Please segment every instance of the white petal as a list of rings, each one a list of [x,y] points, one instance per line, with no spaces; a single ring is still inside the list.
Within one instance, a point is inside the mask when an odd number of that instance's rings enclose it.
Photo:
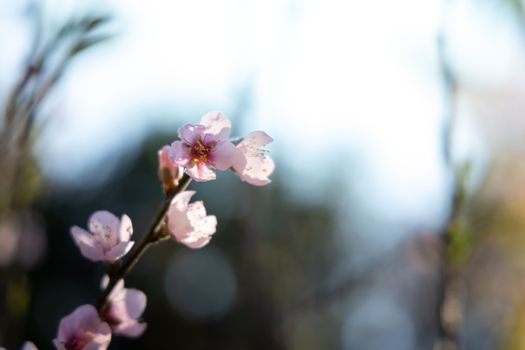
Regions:
[[[109,262],[114,262],[129,252],[129,250],[133,247],[134,243],[133,241],[130,241],[126,242],[121,242],[116,245],[108,251],[106,252],[105,256],[105,260]]]
[[[93,261],[100,261],[104,260],[104,253],[102,249],[96,242],[93,235],[82,229],[79,227],[75,226],[71,228],[71,234],[75,243],[80,249],[83,256]]]
[[[206,126],[206,133],[216,135],[220,133],[224,128],[231,129],[231,122],[223,113],[219,112],[209,112],[202,117],[200,124]]]
[[[185,172],[194,180],[198,182],[204,182],[213,180],[217,179],[215,174],[208,166],[201,163],[199,163],[185,168]]]
[[[129,241],[131,236],[133,232],[133,228],[131,220],[126,214],[123,214],[121,218],[119,232],[119,239],[121,242],[124,241]]]

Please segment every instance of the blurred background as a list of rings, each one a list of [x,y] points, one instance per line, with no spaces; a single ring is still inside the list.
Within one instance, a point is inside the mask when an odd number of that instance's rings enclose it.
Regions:
[[[227,172],[218,174],[218,181],[190,185],[219,220],[218,231],[209,245],[196,251],[169,241],[147,252],[125,283],[148,294],[147,331],[137,341],[115,336],[109,349],[402,349],[525,349],[525,162],[525,39],[524,12],[520,0],[406,0],[396,1],[274,0],[114,1],[3,0],[0,4],[0,105],[3,117],[0,141],[0,345],[17,350],[24,339],[34,341],[40,349],[51,349],[60,319],[79,305],[96,301],[104,268],[83,258],[69,236],[71,225],[84,226],[91,212],[102,209],[132,217],[136,241],[145,232],[164,197],[157,176],[157,149],[177,138],[177,129],[184,123],[197,123],[207,111],[220,110],[233,120],[233,133],[239,137],[253,130],[264,130],[274,138],[269,150],[277,165],[270,185],[256,189]]]

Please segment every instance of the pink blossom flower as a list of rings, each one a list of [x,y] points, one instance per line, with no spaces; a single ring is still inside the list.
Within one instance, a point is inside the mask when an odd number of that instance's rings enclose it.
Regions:
[[[22,346],[21,350],[38,350],[34,343],[33,343],[29,341],[25,342]]]
[[[162,149],[158,151],[159,164],[158,175],[163,185],[165,192],[167,192],[177,186],[182,176],[182,171],[179,171],[179,166],[172,161],[172,151],[170,146],[165,145]]]
[[[268,178],[275,169],[275,162],[268,156],[267,152],[263,147],[273,141],[273,139],[263,131],[254,131],[249,134],[238,143],[236,147],[241,153],[243,157],[239,160],[237,160],[233,166],[234,171],[240,176],[241,180],[256,186],[261,186],[269,184],[272,181]]]
[[[129,251],[135,242],[130,240],[133,230],[130,218],[126,215],[122,215],[121,221],[109,211],[98,211],[93,213],[88,222],[89,232],[77,226],[72,226],[71,231],[72,237],[84,256],[89,259],[95,261],[115,262]]]
[[[185,191],[176,195],[173,199],[167,214],[167,227],[173,237],[178,241],[193,249],[200,248],[208,244],[216,230],[217,220],[215,216],[211,215],[206,216],[206,211],[202,201],[198,201],[190,204],[189,201],[196,191]]]
[[[111,340],[111,329],[109,325],[101,320],[95,308],[91,305],[82,305],[60,321],[57,338],[52,340],[57,350],[106,350]]]
[[[214,180],[216,176],[212,169],[225,170],[231,167],[242,156],[232,143],[228,140],[231,129],[231,121],[219,112],[210,112],[202,117],[200,124],[187,124],[180,128],[178,133],[181,140],[173,142],[172,146],[172,154],[174,162],[178,165],[184,167],[186,173],[197,181],[207,181]]]
[[[27,341],[22,344],[21,350],[38,350],[34,343],[30,342],[31,341]],[[5,348],[1,347],[0,346],[0,350],[6,350]]]
[[[124,281],[120,280],[109,295],[108,300],[101,312],[101,318],[110,325],[115,334],[131,337],[139,337],[146,330],[146,323],[138,322],[145,309],[147,300],[146,296],[142,291],[135,289],[130,289],[124,288]],[[109,278],[105,275],[102,281],[102,287],[105,288],[109,282]]]

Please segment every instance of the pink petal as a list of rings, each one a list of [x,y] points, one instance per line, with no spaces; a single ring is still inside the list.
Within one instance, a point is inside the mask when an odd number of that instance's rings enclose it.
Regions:
[[[243,171],[239,175],[242,181],[258,186],[263,186],[268,184],[272,181],[267,176],[271,175],[275,168],[275,163],[271,158],[266,156],[263,159],[255,157],[247,159],[247,163]]]
[[[173,162],[178,165],[181,166],[186,166],[191,159],[190,148],[182,143],[181,141],[176,141],[172,143],[171,148],[171,154],[173,158]]]
[[[214,172],[207,166],[201,163],[198,163],[193,165],[189,167],[186,167],[185,172],[196,181],[199,182],[203,182],[212,180],[216,180],[216,176]]]
[[[247,159],[241,151],[241,156],[236,157],[232,166],[233,170],[237,173],[241,175],[246,166],[248,161]]]
[[[124,294],[125,302],[126,309],[129,316],[134,319],[138,319],[143,313],[146,307],[147,300],[146,296],[142,291],[135,289],[126,289]]]
[[[191,248],[196,249],[201,248],[207,244],[208,244],[216,230],[217,220],[215,216],[211,215],[210,216],[202,217],[194,222],[193,223],[193,231],[188,234],[187,236],[182,239],[179,239],[179,241]]]
[[[206,216],[206,210],[203,201],[196,201],[196,202],[189,204],[187,208],[187,212],[186,214],[193,226],[193,224]]]
[[[106,350],[111,340],[111,329],[108,324],[104,322],[100,322],[92,333],[93,338],[89,343],[84,346],[82,350]]]
[[[220,112],[210,112],[202,116],[200,124],[206,127],[206,133],[215,135],[219,134],[224,128],[231,129],[231,122],[225,115]]]
[[[179,241],[186,238],[193,228],[185,213],[175,209],[170,213],[168,215],[168,228],[170,232],[175,239]]]
[[[118,325],[114,328],[115,333],[121,335],[134,338],[137,337],[141,336],[144,332],[148,324],[144,323],[140,323],[136,321],[131,321],[126,323],[122,323]]]
[[[243,140],[239,143],[238,147],[248,146],[258,148],[260,148],[272,142],[273,142],[273,138],[272,138],[267,134],[263,131],[253,131],[243,138]]]
[[[56,350],[68,350],[65,347],[63,343],[56,339],[53,340],[54,347],[55,345]]]
[[[233,166],[238,160],[243,158],[242,154],[229,140],[224,142],[219,142],[213,149],[209,155],[210,162],[214,165],[213,166],[219,170],[225,170]]]
[[[217,220],[216,216],[212,215],[209,215],[200,220],[199,224],[196,228],[196,230],[198,230],[201,235],[205,235],[209,236],[213,235],[216,231],[216,227],[218,223]]]
[[[130,241],[126,242],[121,242],[116,245],[107,252],[106,252],[104,261],[105,260],[109,262],[113,262],[117,260],[126,254],[133,247],[134,243],[133,241]]]
[[[21,350],[38,350],[34,343],[27,341],[22,345]]]
[[[158,156],[159,168],[170,168],[172,165],[172,156],[171,147],[167,145],[164,145],[158,152]]]
[[[192,197],[196,192],[194,191],[183,191],[175,196],[171,202],[171,206],[174,206],[181,211],[185,210],[187,208],[190,201]]]
[[[75,243],[80,249],[83,256],[93,261],[99,261],[104,260],[104,253],[101,247],[95,244],[95,240],[92,234],[91,234],[77,226],[73,226],[71,229],[71,234]]]
[[[205,246],[210,242],[211,238],[211,236],[207,236],[209,237],[202,237],[194,241],[185,241],[181,243],[183,243],[187,246],[192,249],[199,249]]]
[[[229,128],[224,128],[215,134],[206,132],[203,135],[202,140],[204,144],[208,144],[213,143],[228,141],[229,137],[231,133],[231,129]]]
[[[117,217],[111,213],[107,211],[98,211],[93,213],[90,218],[88,223],[88,227],[89,231],[95,234],[101,235],[105,234],[107,230],[110,230],[112,235],[116,237],[120,224],[120,223]]]
[[[133,229],[131,220],[125,213],[121,218],[119,232],[119,239],[121,242],[124,241],[129,241],[131,236],[133,232]]]
[[[60,322],[57,340],[61,342],[66,342],[70,336],[77,334],[79,332],[87,332],[98,333],[102,326],[102,322],[99,317],[96,309],[91,305],[86,304],[78,307],[70,314],[64,317]]]
[[[185,144],[189,145],[193,145],[196,141],[200,139],[203,133],[206,129],[206,127],[202,125],[188,124],[187,124],[178,129],[178,133],[179,137]]]

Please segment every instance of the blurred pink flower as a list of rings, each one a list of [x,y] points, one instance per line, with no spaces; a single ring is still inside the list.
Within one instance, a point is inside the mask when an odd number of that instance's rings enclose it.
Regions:
[[[72,226],[71,231],[72,237],[84,256],[89,259],[95,261],[115,262],[129,251],[135,242],[130,240],[133,230],[130,218],[126,214],[122,215],[121,221],[111,213],[107,211],[98,211],[93,213],[88,222],[89,232],[77,226]]]
[[[214,215],[206,215],[206,211],[202,201],[198,201],[190,204],[189,201],[196,191],[185,191],[176,195],[173,199],[167,214],[167,227],[173,237],[178,241],[193,249],[201,248],[207,244],[216,230],[217,220]]]
[[[170,146],[166,145],[158,151],[159,166],[158,173],[159,178],[163,185],[165,191],[167,192],[177,186],[182,176],[182,171],[179,170],[179,166],[172,161],[172,151]]]
[[[38,350],[38,348],[33,344],[35,343],[29,342],[31,341],[27,341],[22,344],[21,350]],[[0,346],[0,350],[6,350],[5,348],[1,347]]]
[[[211,169],[225,170],[233,166],[242,156],[233,144],[228,140],[231,129],[231,121],[219,112],[210,112],[202,117],[200,124],[187,124],[180,128],[178,133],[181,141],[175,141],[171,146],[173,159],[176,164],[182,166],[187,174],[197,181],[208,181],[213,180],[217,177]]]
[[[131,337],[138,337],[142,335],[146,328],[146,323],[139,322],[139,319],[142,315],[145,309],[147,300],[146,296],[142,291],[135,289],[130,289],[124,288],[124,281],[120,279],[110,294],[106,305],[101,312],[101,318],[109,324],[115,334]],[[102,287],[105,288],[109,282],[109,278],[105,275],[102,281]]]
[[[237,160],[233,166],[234,171],[240,176],[241,180],[253,185],[260,186],[269,184],[271,181],[268,177],[271,175],[275,168],[274,161],[268,156],[267,152],[263,147],[273,141],[273,139],[263,131],[254,131],[249,134],[238,143],[236,147],[242,153],[243,157],[239,160]]]
[[[111,340],[111,329],[109,325],[101,320],[95,308],[91,305],[82,305],[60,321],[57,338],[52,340],[57,350],[106,350]]]
[[[29,341],[27,341],[22,345],[21,350],[38,350],[38,349],[35,345],[35,344]]]
[[[9,265],[14,259],[16,257],[17,249],[19,242],[19,235],[17,231],[18,227],[16,222],[11,216],[6,219],[0,221],[0,267],[4,267]]]
[[[3,218],[0,222],[0,267],[7,266],[13,263],[17,263],[21,267],[28,270],[41,261],[46,252],[47,244],[45,233],[43,229],[41,220],[36,213],[29,211],[19,211],[21,212],[12,213]]]

